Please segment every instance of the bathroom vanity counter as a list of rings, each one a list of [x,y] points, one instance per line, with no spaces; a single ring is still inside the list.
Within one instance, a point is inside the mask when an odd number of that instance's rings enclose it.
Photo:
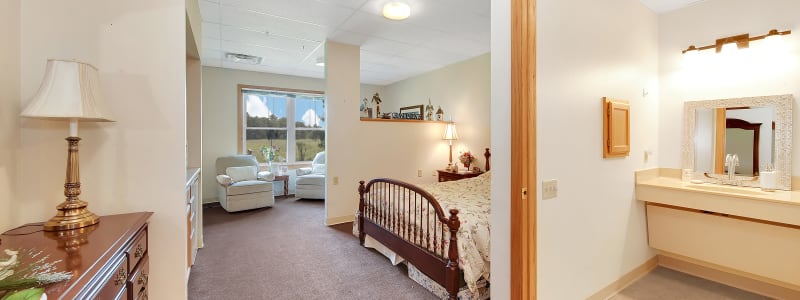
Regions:
[[[654,169],[636,172],[636,200],[646,202],[648,241],[649,245],[671,261],[671,267],[689,264],[701,268],[712,279],[781,299],[800,299],[800,191],[780,191],[768,192],[755,188],[689,183],[680,180],[680,171],[673,169]],[[697,267],[677,269],[703,277],[696,272]]]
[[[647,202],[732,215],[747,218],[780,223],[789,225],[800,226],[800,191],[787,191],[779,190],[768,192],[757,188],[719,185],[706,183],[702,184],[696,184],[680,180],[680,170],[674,169],[653,169],[636,172],[636,199]]]

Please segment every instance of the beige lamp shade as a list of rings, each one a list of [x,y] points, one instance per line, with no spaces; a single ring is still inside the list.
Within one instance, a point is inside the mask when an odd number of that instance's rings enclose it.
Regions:
[[[459,138],[458,135],[455,124],[453,123],[448,123],[446,127],[446,130],[442,139],[445,140],[456,140]]]
[[[98,70],[90,64],[74,61],[49,59],[47,63],[45,74],[40,87],[38,91],[20,115],[24,117],[50,119],[63,119],[98,122],[113,122],[112,117],[101,98],[100,94]]]

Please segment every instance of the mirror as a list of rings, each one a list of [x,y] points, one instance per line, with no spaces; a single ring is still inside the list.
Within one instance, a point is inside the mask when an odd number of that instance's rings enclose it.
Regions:
[[[697,101],[687,101],[684,105],[685,127],[684,125],[683,168],[694,170],[696,177],[705,174],[726,174],[725,159],[726,154],[738,154],[739,164],[735,170],[736,176],[751,179],[747,185],[758,186],[757,175],[768,165],[772,165],[776,172],[778,189],[791,190],[791,151],[792,105],[794,100],[792,95],[769,96]]]

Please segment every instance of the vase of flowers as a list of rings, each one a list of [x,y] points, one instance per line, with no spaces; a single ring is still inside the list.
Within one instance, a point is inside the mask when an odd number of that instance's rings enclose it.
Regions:
[[[276,146],[271,146],[263,145],[260,150],[262,155],[267,163],[269,170],[271,170],[271,162],[275,159],[277,151],[278,150],[274,147]]]
[[[466,151],[459,155],[459,159],[461,163],[465,166],[465,168],[469,169],[472,162],[473,163],[476,159],[477,158],[468,151]]]

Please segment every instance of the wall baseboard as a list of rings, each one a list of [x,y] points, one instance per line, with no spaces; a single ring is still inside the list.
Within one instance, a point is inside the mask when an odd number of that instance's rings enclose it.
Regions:
[[[674,270],[741,289],[747,291],[773,298],[780,299],[800,299],[800,287],[790,285],[785,283],[771,282],[772,280],[752,274],[742,272],[681,256],[662,252],[659,256],[659,265]]]
[[[618,279],[599,291],[587,298],[589,300],[604,300],[609,298],[639,279],[649,273],[658,266],[659,261],[658,256],[654,256]]]
[[[328,226],[340,224],[349,222],[353,222],[355,219],[355,215],[346,215],[348,216],[343,216],[331,218],[326,219],[326,220],[325,224]]]

